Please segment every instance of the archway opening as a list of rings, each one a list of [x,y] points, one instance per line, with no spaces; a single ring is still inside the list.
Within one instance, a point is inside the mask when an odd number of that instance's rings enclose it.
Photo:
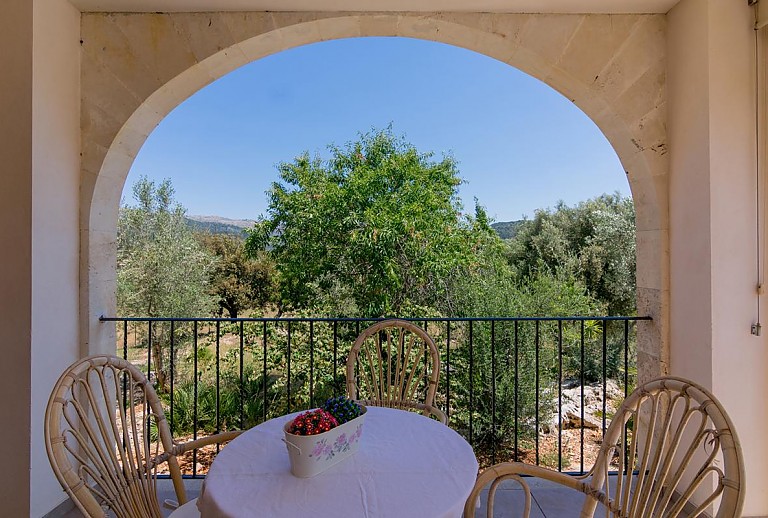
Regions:
[[[218,327],[217,325],[216,338],[216,342],[218,346],[219,341],[218,341],[220,337],[218,333]],[[562,380],[563,373],[561,371],[558,375],[560,380]],[[470,430],[472,429],[472,424],[470,420],[468,424]],[[537,459],[539,453],[537,447],[537,451],[536,453]],[[515,446],[516,454],[517,456],[517,450],[518,446]],[[438,334],[442,333],[442,331],[438,331]],[[288,386],[290,386],[290,381],[288,381]],[[290,410],[290,401],[288,404]],[[626,358],[626,350],[624,353]],[[310,399],[313,396],[309,395]],[[536,411],[538,412],[538,405]],[[583,343],[581,347],[584,347]],[[157,357],[159,355],[155,355],[157,359]],[[241,363],[242,361],[242,356],[241,358]],[[470,436],[472,432],[470,431]],[[311,389],[310,388],[310,392],[311,394]],[[582,369],[583,371],[583,367],[582,365]]]

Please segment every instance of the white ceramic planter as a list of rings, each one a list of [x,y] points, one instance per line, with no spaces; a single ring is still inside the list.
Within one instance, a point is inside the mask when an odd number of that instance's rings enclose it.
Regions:
[[[291,420],[284,425],[284,441],[287,447],[291,466],[292,475],[302,478],[312,477],[324,471],[355,453],[359,446],[365,415],[368,409],[362,405],[362,414],[356,418],[321,434],[307,436],[297,435],[288,432]]]

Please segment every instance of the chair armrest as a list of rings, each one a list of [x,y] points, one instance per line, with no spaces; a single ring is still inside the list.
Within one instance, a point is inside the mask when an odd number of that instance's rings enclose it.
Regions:
[[[541,467],[517,462],[497,464],[487,469],[479,475],[474,487],[467,500],[464,510],[464,518],[475,518],[477,499],[484,488],[491,483],[491,487],[488,496],[488,512],[493,513],[493,500],[497,484],[506,479],[515,479],[526,492],[526,510],[524,517],[528,518],[530,509],[530,490],[523,477],[534,477],[550,481],[580,492],[602,503],[612,509],[612,503],[604,493],[596,490],[583,481],[583,477],[576,477]]]
[[[172,449],[152,458],[148,465],[153,466],[159,465],[167,461],[171,457],[179,456],[189,451],[213,444],[218,444],[229,441],[240,435],[244,431],[228,431],[194,440],[183,443],[174,443]]]
[[[232,440],[244,432],[239,430],[237,431],[232,431],[224,432],[175,445],[172,454],[176,456],[181,455],[189,451],[213,444],[218,444]]]
[[[426,406],[425,409],[427,411],[433,416],[437,418],[442,424],[447,425],[448,421],[446,414],[441,410],[435,407],[431,406]]]

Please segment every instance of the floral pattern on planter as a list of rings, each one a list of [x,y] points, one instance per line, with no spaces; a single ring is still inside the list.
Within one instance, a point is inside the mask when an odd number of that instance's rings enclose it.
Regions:
[[[309,457],[314,457],[316,462],[322,458],[328,460],[332,458],[338,453],[346,452],[350,449],[351,445],[358,441],[362,433],[362,425],[361,423],[349,437],[344,433],[338,436],[332,445],[327,443],[327,439],[325,438],[319,440],[315,445]]]

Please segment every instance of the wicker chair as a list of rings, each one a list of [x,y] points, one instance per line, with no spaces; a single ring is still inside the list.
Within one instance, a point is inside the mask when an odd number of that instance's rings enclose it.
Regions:
[[[125,360],[113,356],[99,355],[82,359],[70,366],[57,381],[47,406],[45,420],[46,449],[54,472],[63,488],[86,517],[104,517],[109,509],[119,518],[152,518],[162,516],[156,493],[156,477],[158,466],[167,461],[179,505],[187,501],[177,456],[197,448],[230,440],[241,432],[227,432],[180,444],[174,442],[157,394],[142,372]]]
[[[524,487],[526,500],[524,517],[529,517],[532,495],[523,476],[532,476],[558,483],[587,495],[579,516],[592,518],[599,503],[606,516],[636,518],[655,517],[698,516],[704,514],[721,518],[740,517],[744,494],[744,469],[741,449],[732,423],[719,403],[707,390],[692,382],[680,378],[666,377],[646,383],[633,392],[623,403],[612,420],[593,468],[585,475],[576,477],[523,463],[504,463],[495,465],[482,473],[467,501],[464,516],[474,518],[480,492],[490,483],[486,516],[492,517],[495,493],[502,480],[513,479]]]
[[[376,323],[362,332],[356,340],[347,359],[347,393],[349,398],[358,400],[367,405],[404,409],[418,410],[447,424],[447,417],[443,412],[434,406],[434,401],[440,369],[439,353],[433,341],[423,329],[407,321],[391,319]],[[417,401],[417,395],[425,391],[423,402]]]

